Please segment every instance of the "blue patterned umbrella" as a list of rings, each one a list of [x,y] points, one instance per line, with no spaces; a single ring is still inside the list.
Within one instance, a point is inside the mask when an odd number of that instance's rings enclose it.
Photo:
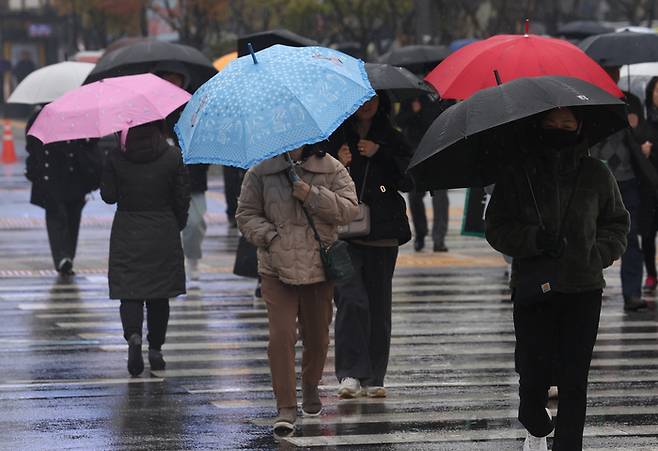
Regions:
[[[375,93],[368,80],[363,62],[337,51],[321,47],[293,47],[275,45],[257,53],[234,60],[219,73],[199,88],[187,105],[175,127],[186,163],[211,163],[248,168],[264,160],[299,147],[327,139],[337,127]]]

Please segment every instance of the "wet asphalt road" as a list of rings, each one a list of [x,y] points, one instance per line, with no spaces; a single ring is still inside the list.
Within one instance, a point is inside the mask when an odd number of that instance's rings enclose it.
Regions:
[[[59,281],[52,270],[41,210],[27,204],[29,191],[19,166],[0,166],[0,378],[0,450],[67,449],[151,449],[156,450],[217,449],[514,450],[520,450],[525,432],[515,418],[517,378],[513,370],[514,337],[502,260],[480,239],[459,237],[459,209],[453,209],[448,254],[416,253],[407,245],[402,250],[394,282],[393,342],[388,377],[389,398],[338,401],[331,349],[321,390],[326,413],[318,419],[301,420],[295,436],[277,443],[269,428],[274,412],[266,355],[267,327],[264,304],[252,299],[254,282],[230,274],[238,236],[224,223],[222,187],[216,179],[211,185],[208,238],[204,245],[202,280],[174,302],[165,352],[168,370],[145,374],[131,379],[126,370],[126,346],[121,335],[117,301],[107,300],[106,255],[112,209],[93,199],[85,209],[75,279]],[[621,307],[618,266],[608,271],[602,320],[591,373],[585,449],[658,450],[658,324],[655,311],[625,315]],[[453,208],[463,197],[462,193],[453,193]]]

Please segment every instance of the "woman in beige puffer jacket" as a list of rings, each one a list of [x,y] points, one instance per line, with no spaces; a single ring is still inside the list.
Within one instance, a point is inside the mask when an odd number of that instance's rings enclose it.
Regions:
[[[337,239],[337,226],[349,223],[358,213],[358,203],[354,183],[344,166],[331,156],[315,150],[316,146],[306,146],[306,150],[298,149],[289,153],[293,160],[295,171],[301,180],[291,184],[288,173],[291,164],[282,155],[261,163],[248,171],[243,182],[236,217],[238,225],[245,238],[258,247],[258,269],[262,279],[262,293],[268,308],[269,336],[268,354],[274,392],[277,402],[278,416],[274,425],[275,433],[290,433],[294,428],[297,412],[295,361],[295,348],[298,321],[303,339],[302,376],[302,408],[305,415],[319,415],[322,407],[317,387],[323,371],[329,343],[329,328],[332,318],[333,283],[326,279],[319,251],[319,246],[302,208],[302,203],[313,219],[322,241],[328,245]]]

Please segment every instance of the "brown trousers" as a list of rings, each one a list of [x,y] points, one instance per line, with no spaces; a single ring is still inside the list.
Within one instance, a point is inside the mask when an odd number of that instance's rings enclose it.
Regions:
[[[333,282],[324,282],[308,285],[295,286],[284,284],[276,278],[263,276],[261,290],[268,309],[269,337],[268,355],[272,379],[272,383],[278,409],[297,406],[295,359],[295,346],[297,339],[297,321],[299,325],[303,343],[302,364],[302,385],[317,385],[322,377],[329,345],[329,329],[332,319]]]

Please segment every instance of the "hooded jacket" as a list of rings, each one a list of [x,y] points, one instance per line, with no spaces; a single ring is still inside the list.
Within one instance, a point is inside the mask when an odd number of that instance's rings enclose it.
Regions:
[[[262,162],[248,171],[243,182],[236,215],[237,224],[246,239],[258,248],[258,270],[260,274],[277,278],[286,284],[295,285],[305,285],[326,281],[324,269],[319,252],[319,246],[302,208],[301,202],[292,196],[292,186],[287,173],[290,166],[282,155]],[[358,213],[357,200],[354,184],[344,166],[328,154],[323,157],[312,156],[296,167],[297,174],[307,183],[311,185],[311,191],[303,203],[313,219],[323,243],[329,245],[337,239],[337,226],[349,223]]]
[[[600,161],[587,155],[587,147],[582,143],[574,147],[565,149],[559,152],[549,149],[531,153],[523,163],[513,165],[499,178],[486,212],[486,238],[493,248],[513,258],[511,288],[515,287],[518,281],[524,277],[526,269],[525,260],[543,254],[537,246],[537,237],[539,222],[526,177],[525,170],[534,188],[538,206],[547,230],[557,233],[561,222],[564,221],[563,235],[566,239],[566,245],[561,257],[553,259],[557,273],[554,292],[574,293],[602,289],[605,285],[602,270],[610,265],[623,254],[626,248],[629,228],[629,215],[623,204],[618,186],[609,169]],[[566,210],[573,192],[570,208]]]
[[[109,273],[110,299],[161,299],[174,297],[185,292],[184,260],[180,238],[180,232],[186,225],[190,197],[187,172],[178,148],[168,145],[157,126],[147,125],[129,129],[125,152],[118,149],[111,151],[105,163],[101,184],[101,196],[106,203],[117,204],[110,240]]]

